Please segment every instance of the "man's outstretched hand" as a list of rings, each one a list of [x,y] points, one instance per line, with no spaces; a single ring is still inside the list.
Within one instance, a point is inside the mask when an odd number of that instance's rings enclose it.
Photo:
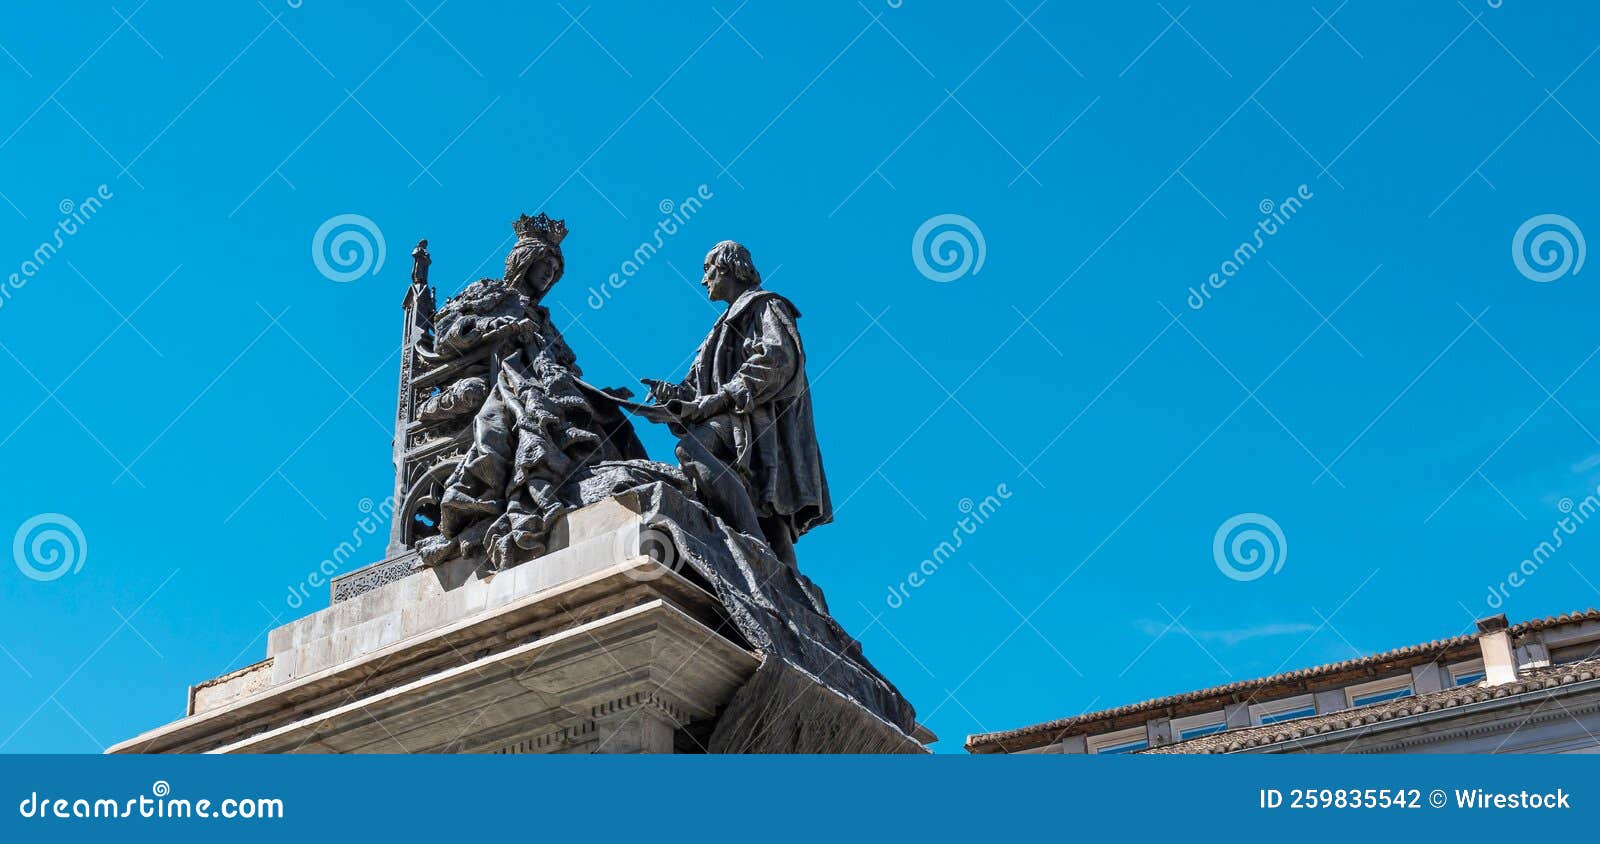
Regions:
[[[649,421],[657,423],[671,423],[678,420],[671,415],[665,405],[636,405],[630,408],[633,412]]]
[[[649,421],[663,423],[689,423],[703,421],[725,411],[729,405],[728,397],[721,393],[687,399],[671,398],[667,390],[676,386],[651,379],[641,379],[650,389],[652,398],[657,403],[638,407],[636,412]]]
[[[697,422],[706,420],[725,411],[729,403],[727,396],[721,392],[707,396],[703,396],[687,400],[672,399],[665,403],[666,410],[674,419],[684,422]]]
[[[674,397],[677,385],[659,380],[648,378],[641,378],[640,382],[646,386],[651,400],[658,404],[663,404]]]

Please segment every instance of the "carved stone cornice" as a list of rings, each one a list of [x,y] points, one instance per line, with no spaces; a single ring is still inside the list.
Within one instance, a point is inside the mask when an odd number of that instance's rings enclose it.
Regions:
[[[576,723],[507,744],[491,752],[499,754],[536,754],[566,752],[602,742],[607,732],[605,725],[613,725],[631,719],[652,715],[665,720],[675,729],[685,727],[695,719],[692,713],[683,705],[661,691],[653,689],[641,689],[589,707],[588,717]]]
[[[691,714],[657,690],[639,690],[610,701],[595,705],[590,708],[591,720],[599,721],[630,713],[638,709],[649,709],[659,712],[680,727],[691,722]]]

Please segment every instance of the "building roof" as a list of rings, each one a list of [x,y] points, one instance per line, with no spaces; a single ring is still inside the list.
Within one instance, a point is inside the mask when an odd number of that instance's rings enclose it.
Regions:
[[[1240,681],[1055,720],[1011,730],[970,735],[965,746],[971,753],[1000,753],[1027,750],[1056,742],[1071,735],[1103,732],[1142,724],[1155,717],[1178,717],[1218,709],[1228,703],[1265,700],[1340,685],[1351,680],[1440,661],[1468,660],[1480,655],[1475,632],[1400,648],[1377,654]],[[1523,622],[1509,627],[1513,637],[1563,625],[1600,620],[1600,610],[1592,609]],[[1231,731],[1222,735],[1235,735],[1240,731]]]
[[[1147,749],[1140,753],[1211,754],[1238,752],[1337,731],[1367,727],[1405,717],[1593,680],[1600,676],[1600,657],[1560,665],[1525,669],[1517,681],[1491,686],[1480,683],[1407,697],[1381,703],[1261,726],[1237,729]]]

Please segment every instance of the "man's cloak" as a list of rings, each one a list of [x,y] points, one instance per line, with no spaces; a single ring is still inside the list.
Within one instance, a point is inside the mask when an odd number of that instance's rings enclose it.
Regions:
[[[796,323],[800,313],[784,296],[757,287],[742,294],[719,319],[698,350],[684,385],[699,397],[724,393],[730,400],[733,464],[743,475],[759,515],[786,524],[793,538],[832,520],[832,505],[817,442],[803,347]]]

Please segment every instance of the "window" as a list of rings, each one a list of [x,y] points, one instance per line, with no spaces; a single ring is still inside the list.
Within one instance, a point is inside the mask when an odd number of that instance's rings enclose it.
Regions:
[[[1171,720],[1171,728],[1174,741],[1182,741],[1222,732],[1227,728],[1224,712],[1214,711]]]
[[[1449,670],[1453,685],[1458,687],[1476,684],[1484,680],[1486,676],[1481,659],[1449,666]]]
[[[1270,701],[1252,706],[1253,723],[1265,725],[1315,715],[1317,711],[1312,696],[1302,695],[1294,697]]]
[[[1402,677],[1385,679],[1350,687],[1346,690],[1350,707],[1360,707],[1410,696],[1414,693],[1410,681],[1409,675]]]
[[[1184,730],[1179,734],[1181,740],[1186,740],[1216,733],[1223,732],[1226,728],[1225,722],[1220,721],[1195,727]]]
[[[1316,714],[1315,706],[1307,706],[1261,715],[1260,724],[1271,724],[1294,719],[1306,717]]]
[[[1409,696],[1413,694],[1412,689],[1408,686],[1402,688],[1352,697],[1351,704],[1354,708]]]
[[[1143,726],[1089,738],[1089,749],[1091,753],[1104,755],[1125,754],[1143,750],[1148,747],[1147,731]]]
[[[1146,749],[1149,743],[1144,739],[1140,739],[1135,741],[1103,747],[1095,751],[1099,754],[1104,755],[1124,754]]]

